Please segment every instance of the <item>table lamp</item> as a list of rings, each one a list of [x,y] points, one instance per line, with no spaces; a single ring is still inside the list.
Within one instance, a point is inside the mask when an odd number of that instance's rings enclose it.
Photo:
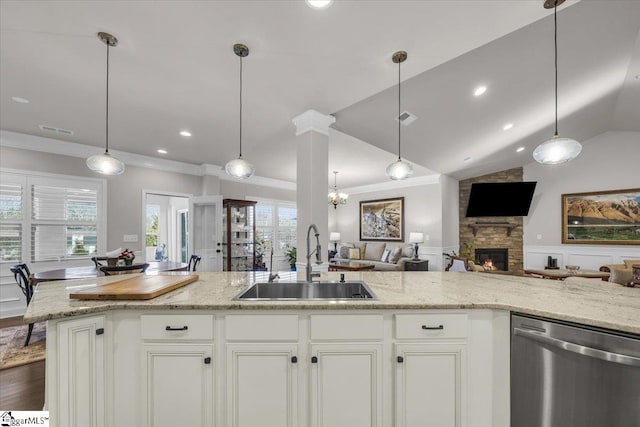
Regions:
[[[419,232],[410,232],[409,239],[409,243],[414,243],[414,256],[413,260],[418,260],[418,244],[424,242],[424,234]]]
[[[341,237],[339,232],[330,232],[330,236],[329,240],[332,242],[334,242],[334,251],[337,252],[337,243],[340,239],[340,237]]]

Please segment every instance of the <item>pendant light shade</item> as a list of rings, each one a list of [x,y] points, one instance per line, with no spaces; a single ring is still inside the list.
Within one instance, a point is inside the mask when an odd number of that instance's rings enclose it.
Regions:
[[[557,6],[563,3],[565,0],[545,0],[544,7],[548,9],[553,7],[554,11],[554,44],[555,66],[555,132],[552,138],[539,145],[533,152],[533,157],[538,163],[550,165],[561,164],[572,160],[580,154],[582,147],[579,142],[571,138],[559,137],[558,128],[558,54],[557,31]]]
[[[123,173],[125,169],[124,163],[111,155],[108,148],[109,144],[109,125],[108,121],[109,117],[109,52],[111,47],[117,46],[118,42],[117,38],[108,33],[100,32],[99,31],[98,36],[101,41],[107,45],[107,59],[106,63],[107,67],[106,80],[106,122],[105,129],[106,133],[105,146],[105,151],[103,154],[90,156],[86,161],[87,167],[91,170],[95,172],[107,175],[118,175]]]
[[[398,123],[398,159],[386,168],[386,176],[393,180],[403,180],[409,178],[413,173],[412,166],[406,161],[402,160],[401,155],[401,123],[400,119],[401,97],[401,85],[400,64],[407,59],[407,52],[403,51],[399,51],[393,54],[392,59],[393,62],[398,64],[398,117],[397,115]]]
[[[254,169],[253,165],[249,163],[242,158],[242,59],[250,54],[247,46],[242,44],[234,44],[234,52],[240,59],[240,93],[239,100],[240,98],[239,107],[240,112],[239,115],[239,157],[228,162],[225,166],[225,170],[228,175],[237,179],[247,179],[254,175]]]

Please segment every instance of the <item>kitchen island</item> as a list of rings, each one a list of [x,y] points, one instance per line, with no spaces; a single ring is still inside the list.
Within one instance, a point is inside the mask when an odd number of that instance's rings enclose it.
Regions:
[[[509,426],[509,314],[515,312],[640,334],[640,290],[591,279],[574,279],[562,282],[514,276],[447,272],[346,272],[346,280],[363,280],[378,295],[378,301],[232,301],[233,297],[255,282],[267,279],[260,273],[200,273],[199,281],[148,301],[71,301],[67,295],[76,289],[119,280],[114,278],[47,283],[38,287],[25,317],[26,322],[47,320],[47,406],[54,426],[172,425],[179,419],[183,425],[224,426],[280,425],[285,426],[410,426],[414,420],[429,417],[438,425],[467,426]],[[340,273],[323,273],[322,280],[339,280]]]

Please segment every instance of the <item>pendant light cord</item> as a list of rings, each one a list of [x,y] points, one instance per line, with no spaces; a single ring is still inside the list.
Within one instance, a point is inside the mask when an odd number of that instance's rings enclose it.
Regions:
[[[106,140],[105,153],[109,152],[108,148],[109,146],[109,57],[110,45],[108,41],[106,42],[107,50],[107,59],[106,64],[107,62],[106,85],[106,122],[105,126],[106,130]]]
[[[242,56],[240,56],[240,82],[239,89],[240,87],[239,94],[240,98],[239,109],[240,109],[239,114],[239,127],[240,125],[239,134],[239,158],[242,158],[242,79],[243,70],[242,65]]]
[[[400,117],[401,95],[401,76],[400,71],[401,61],[399,61],[398,64],[398,113],[397,117],[398,123],[398,160],[401,160],[401,128]]]
[[[555,59],[554,57],[555,65],[555,136],[558,137],[558,53],[557,30],[557,0],[554,3],[554,45]]]

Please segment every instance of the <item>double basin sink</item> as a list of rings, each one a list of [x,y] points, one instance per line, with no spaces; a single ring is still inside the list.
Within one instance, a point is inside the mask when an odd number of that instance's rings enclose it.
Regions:
[[[360,281],[334,282],[308,282],[301,281],[297,282],[258,282],[232,299],[238,301],[252,301],[275,300],[291,301],[300,300],[375,300],[379,299],[364,282]]]

